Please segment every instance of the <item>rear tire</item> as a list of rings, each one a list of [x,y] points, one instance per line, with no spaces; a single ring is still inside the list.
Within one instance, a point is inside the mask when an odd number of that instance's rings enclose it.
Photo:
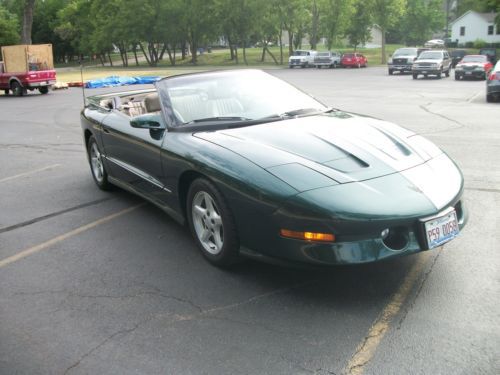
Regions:
[[[188,192],[186,212],[187,212],[189,226],[192,234],[196,242],[204,257],[211,263],[220,267],[229,266],[239,261],[239,249],[240,245],[235,222],[233,215],[223,196],[215,186],[209,181],[203,178],[197,178],[191,185]]]
[[[418,74],[414,74],[412,75],[414,80],[416,80],[418,76]]]
[[[488,103],[491,103],[495,101],[495,99],[493,95],[489,94],[487,94],[486,99]]]
[[[9,91],[11,91],[9,89],[5,89],[4,92],[5,95],[9,95]]]
[[[393,75],[393,70],[391,69],[389,69],[388,72],[389,75]]]
[[[47,86],[41,86],[43,87],[39,87],[39,89],[38,89],[41,94],[47,94],[49,91],[49,87]]]
[[[10,86],[11,88],[11,90],[14,96],[19,96],[17,97],[24,95],[25,91],[25,90],[18,81],[13,81]]]
[[[108,180],[108,174],[105,168],[102,155],[96,140],[94,136],[90,136],[87,147],[88,157],[93,179],[98,187],[102,190],[111,190],[112,187]]]

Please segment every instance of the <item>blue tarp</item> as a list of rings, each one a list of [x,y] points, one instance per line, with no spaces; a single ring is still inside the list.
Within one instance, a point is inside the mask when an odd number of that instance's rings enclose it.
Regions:
[[[157,76],[125,77],[127,76],[112,76],[100,79],[92,80],[85,82],[85,88],[94,88],[111,87],[128,85],[141,84],[151,84],[161,78]]]

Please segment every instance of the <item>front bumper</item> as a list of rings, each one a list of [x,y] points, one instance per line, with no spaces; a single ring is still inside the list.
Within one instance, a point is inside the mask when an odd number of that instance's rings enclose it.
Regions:
[[[388,69],[394,71],[407,72],[411,72],[412,70],[412,65],[410,64],[407,65],[403,64],[388,64]]]
[[[482,79],[486,78],[486,74],[484,70],[455,70],[455,77],[462,78],[469,78]]]
[[[403,229],[406,236],[406,244],[402,247],[397,249],[389,247],[388,242],[379,235],[368,238],[362,235],[359,239],[345,238],[335,243],[329,243],[311,242],[279,237],[275,237],[268,242],[273,245],[268,247],[266,251],[255,251],[248,248],[239,249],[242,255],[251,258],[271,263],[286,265],[299,265],[326,266],[346,264],[356,264],[369,263],[391,258],[404,256],[428,250],[422,222],[422,217],[383,223],[376,232],[381,233],[382,227],[390,226]],[[468,214],[462,200],[458,200],[453,206],[456,212],[460,231],[464,228],[468,220]],[[441,212],[447,211],[445,207]]]

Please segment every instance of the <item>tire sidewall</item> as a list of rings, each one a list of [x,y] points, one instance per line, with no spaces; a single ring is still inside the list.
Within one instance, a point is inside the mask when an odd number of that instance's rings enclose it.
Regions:
[[[239,240],[233,215],[223,196],[213,183],[204,178],[198,178],[192,182],[188,192],[186,206],[186,214],[190,231],[198,247],[206,259],[214,265],[222,267],[231,265],[239,261]],[[219,212],[222,222],[224,234],[222,250],[216,254],[209,253],[203,246],[198,238],[193,221],[192,210],[193,200],[198,192],[205,192],[212,198]]]
[[[96,144],[97,148],[101,154],[102,156],[101,150],[94,136],[90,136],[87,146],[87,155],[91,172],[92,177],[94,181],[99,188],[103,190],[109,190],[111,189],[111,185],[108,180],[108,174],[105,167],[102,159],[101,158],[101,162],[103,166],[103,177],[102,181],[98,181],[96,177],[95,176],[92,165],[91,156],[91,148],[93,144]]]

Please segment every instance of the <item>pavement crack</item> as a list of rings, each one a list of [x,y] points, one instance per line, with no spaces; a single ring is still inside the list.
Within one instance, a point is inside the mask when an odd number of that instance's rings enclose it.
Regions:
[[[412,310],[423,289],[424,285],[428,279],[442,252],[445,246],[442,246],[437,253],[432,262],[428,270],[424,274],[414,296],[411,301],[404,310],[396,328],[397,330],[401,329],[402,325],[410,311]]]
[[[112,197],[108,197],[85,203],[72,207],[45,215],[25,221],[20,223],[5,227],[0,228],[0,234],[31,225],[32,224],[52,218],[70,212],[91,206],[96,205],[116,198]]]
[[[133,332],[146,323],[153,319],[152,317],[148,317],[148,318],[141,321],[135,324],[130,328],[120,330],[110,335],[99,343],[99,344],[94,347],[81,356],[77,361],[70,366],[64,371],[64,375],[68,374],[70,372],[74,369],[78,367],[84,360],[90,356],[95,352],[119,335],[127,335]]]
[[[419,105],[419,108],[432,115],[440,117],[457,125],[457,126],[439,130],[420,133],[422,135],[436,134],[444,132],[447,132],[451,130],[455,130],[466,127],[466,125],[452,118],[442,114],[433,111],[428,108],[428,106],[432,105],[432,103],[429,103],[425,104]]]

